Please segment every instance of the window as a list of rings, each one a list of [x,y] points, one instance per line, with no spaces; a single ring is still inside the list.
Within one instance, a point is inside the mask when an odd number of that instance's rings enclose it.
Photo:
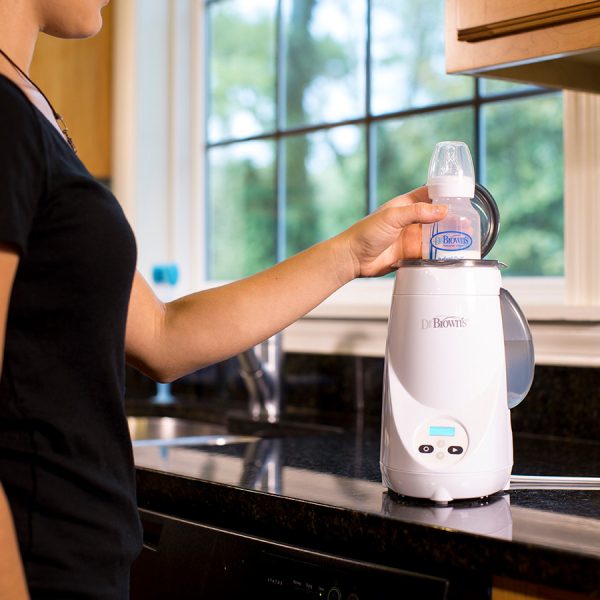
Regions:
[[[233,278],[255,271],[337,231],[388,198],[424,182],[431,149],[441,138],[458,137],[468,142],[475,156],[479,180],[490,188],[501,207],[502,229],[494,254],[511,266],[503,282],[518,299],[531,323],[538,363],[600,366],[600,278],[595,257],[596,236],[600,226],[600,187],[596,157],[600,155],[600,101],[595,94],[559,92],[495,81],[445,75],[442,26],[443,1],[341,0],[159,0],[151,2],[115,4],[115,92],[112,185],[139,238],[138,269],[150,281],[155,263],[176,262],[181,274],[177,289],[156,291],[166,299],[214,284],[208,278]],[[392,279],[354,281],[286,331],[285,350],[381,356],[384,352]]]
[[[408,0],[205,0],[206,62],[206,272],[208,279],[227,280],[251,274],[342,230],[386,200],[424,183],[431,153],[437,141],[456,138],[468,143],[474,156],[478,180],[489,187],[501,208],[502,232],[492,256],[510,265],[506,276],[563,276],[563,252],[562,93],[528,86],[444,74],[443,0],[427,2]]]

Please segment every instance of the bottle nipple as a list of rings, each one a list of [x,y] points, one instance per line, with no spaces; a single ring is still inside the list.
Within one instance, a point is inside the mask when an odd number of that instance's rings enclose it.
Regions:
[[[473,164],[469,148],[464,142],[454,141],[445,141],[437,143],[431,158],[429,167],[427,184],[430,198],[432,199],[447,197],[459,197],[472,198],[474,194],[475,181]]]
[[[454,146],[448,146],[447,151],[445,155],[445,160],[441,168],[440,176],[458,176],[463,174],[463,169],[457,164],[456,147]]]

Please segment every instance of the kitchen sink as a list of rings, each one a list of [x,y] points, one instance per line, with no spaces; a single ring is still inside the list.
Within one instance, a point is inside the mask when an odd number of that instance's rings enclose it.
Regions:
[[[165,416],[129,416],[128,423],[133,447],[156,446],[221,446],[254,442],[266,438],[278,438],[319,435],[328,435],[344,433],[342,428],[316,424],[308,424],[284,421],[273,423],[252,420],[246,414],[233,412],[227,415],[226,425]]]
[[[128,417],[128,423],[133,447],[156,446],[222,446],[226,445],[253,442],[259,440],[259,436],[228,432],[226,427],[222,425],[177,418],[148,416],[150,417]]]
[[[230,411],[226,417],[226,430],[231,433],[242,435],[254,435],[263,438],[273,438],[340,434],[344,432],[343,428],[334,426],[312,423],[306,423],[298,421],[281,420],[273,423],[262,420],[254,420],[249,417],[247,413],[240,411]]]

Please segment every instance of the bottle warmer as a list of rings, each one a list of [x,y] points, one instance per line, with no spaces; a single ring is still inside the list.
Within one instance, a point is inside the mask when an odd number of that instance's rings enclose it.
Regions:
[[[531,386],[534,369],[534,351],[528,324],[515,300],[502,286],[501,269],[504,265],[494,260],[409,260],[398,263],[390,313],[385,359],[380,466],[384,485],[397,494],[440,502],[488,496],[508,487],[513,463],[513,452],[510,409],[522,401]],[[488,191],[477,184],[475,201],[485,198],[477,207],[486,213],[482,257],[490,250],[497,234],[499,221],[495,204]]]

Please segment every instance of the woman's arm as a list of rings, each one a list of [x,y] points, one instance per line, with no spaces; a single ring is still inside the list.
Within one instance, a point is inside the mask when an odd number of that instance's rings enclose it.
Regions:
[[[2,370],[2,364],[4,353],[5,333],[8,310],[13,284],[19,261],[19,255],[16,249],[10,244],[0,243],[0,374]]]
[[[0,484],[0,598],[3,600],[27,600],[29,597],[23,569],[17,543],[11,511],[2,487]]]
[[[11,511],[3,489],[0,482],[0,598],[8,600],[25,600],[29,598],[14,528]],[[19,259],[17,252],[12,247],[0,243],[0,373],[4,351],[5,332],[7,313],[14,279]]]
[[[394,199],[337,236],[316,245],[256,275],[216,288],[195,293],[166,304],[160,302],[140,275],[136,274],[131,297],[127,327],[127,349],[129,362],[156,380],[170,381],[201,367],[234,355],[271,336],[307,313],[347,282],[357,277],[382,275],[391,271],[395,262],[402,258],[419,256],[421,249],[420,223],[430,223],[443,218],[447,208],[428,205],[425,187]]]

